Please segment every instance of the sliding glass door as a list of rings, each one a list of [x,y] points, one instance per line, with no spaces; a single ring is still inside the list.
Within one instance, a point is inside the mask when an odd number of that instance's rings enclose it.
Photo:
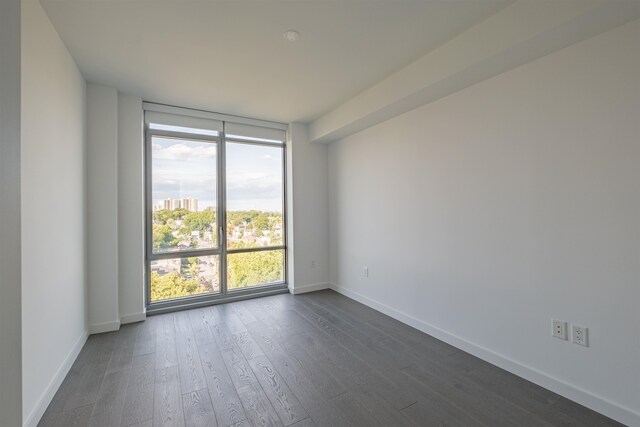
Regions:
[[[148,310],[163,310],[178,306],[203,304],[218,300],[232,299],[286,286],[285,185],[285,158],[284,131],[213,120],[207,120],[147,111],[146,116],[147,248],[147,296]]]

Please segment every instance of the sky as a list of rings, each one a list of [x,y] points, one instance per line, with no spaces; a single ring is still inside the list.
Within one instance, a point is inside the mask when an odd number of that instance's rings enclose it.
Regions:
[[[153,137],[152,142],[152,194],[153,204],[160,204],[165,199],[175,199],[194,198],[198,199],[198,210],[202,211],[209,206],[215,206],[216,192],[217,147],[215,143]],[[254,209],[268,211],[282,211],[282,148],[228,142],[227,147],[227,208],[231,211]]]

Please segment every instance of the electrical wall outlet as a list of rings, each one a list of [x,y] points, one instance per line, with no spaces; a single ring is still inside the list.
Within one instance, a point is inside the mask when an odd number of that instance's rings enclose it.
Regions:
[[[310,266],[311,268],[315,268],[316,267],[316,263],[315,260],[311,260],[310,262]]]
[[[552,319],[552,336],[563,340],[567,340],[567,322]]]
[[[588,347],[588,328],[576,325],[572,325],[572,342],[576,344]]]
[[[364,266],[363,274],[365,278],[368,278],[369,276],[369,270],[367,266]]]

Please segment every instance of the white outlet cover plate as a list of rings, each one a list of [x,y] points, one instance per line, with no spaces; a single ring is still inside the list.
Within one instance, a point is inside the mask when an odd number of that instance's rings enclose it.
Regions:
[[[576,325],[572,325],[572,342],[576,344],[588,347],[588,328]]]
[[[552,319],[552,336],[563,340],[567,340],[567,322],[558,320]]]

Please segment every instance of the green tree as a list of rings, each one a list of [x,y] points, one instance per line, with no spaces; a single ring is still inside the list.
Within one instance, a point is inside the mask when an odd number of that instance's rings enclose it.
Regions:
[[[262,231],[269,231],[269,217],[268,213],[264,212],[260,212],[255,218],[254,217],[252,223],[254,230],[254,236],[259,237],[263,235]]]
[[[165,209],[156,211],[153,212],[153,218],[154,222],[161,225],[166,224],[171,219],[175,220],[179,220],[184,219],[182,218],[190,212],[180,208],[181,209],[169,210]]]
[[[193,257],[187,259],[188,265],[186,269],[187,274],[192,278],[196,278],[199,276],[200,270],[199,264],[198,262],[198,258]]]
[[[228,265],[228,276],[229,280],[228,289],[240,288],[253,285],[262,284],[280,281],[284,279],[283,268],[284,268],[283,255],[281,251],[267,251],[263,252],[251,252],[236,254],[232,255]]]
[[[153,224],[153,247],[156,251],[169,248],[174,247],[178,244],[178,240],[174,236],[171,227],[167,225],[163,225]]]
[[[184,224],[189,230],[193,231],[197,231],[201,233],[208,231],[213,232],[213,227],[216,221],[215,212],[211,211],[202,211],[200,212],[190,212],[184,216]]]
[[[178,298],[196,294],[198,290],[199,286],[196,279],[187,279],[177,273],[163,274],[163,275],[152,271],[151,276],[151,300],[156,301],[174,298]]]

